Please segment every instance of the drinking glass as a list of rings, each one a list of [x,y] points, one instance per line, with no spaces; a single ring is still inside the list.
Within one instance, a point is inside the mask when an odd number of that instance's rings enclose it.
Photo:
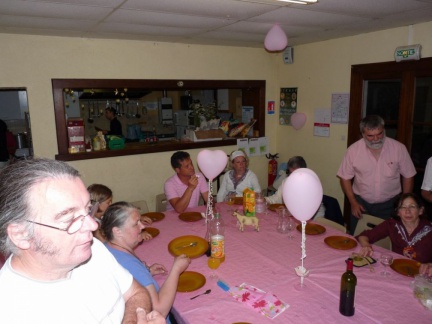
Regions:
[[[292,217],[290,215],[288,218],[289,220],[287,225],[288,235],[288,239],[292,239],[295,237],[292,234],[292,232],[295,228],[296,226],[294,225],[296,225]]]
[[[386,277],[390,275],[389,271],[388,273],[387,270],[387,266],[390,266],[393,262],[393,257],[389,254],[382,254],[380,258],[380,262],[384,265],[384,269],[381,273],[381,275]]]
[[[212,269],[211,273],[209,277],[212,280],[217,280],[218,278],[218,277],[215,270],[220,266],[220,260],[219,258],[209,257],[208,260],[208,266],[211,270]]]

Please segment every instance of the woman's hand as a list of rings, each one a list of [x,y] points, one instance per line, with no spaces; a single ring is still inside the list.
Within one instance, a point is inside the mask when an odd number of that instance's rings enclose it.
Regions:
[[[152,235],[144,230],[143,230],[141,234],[144,241],[147,241],[152,239],[153,237]]]
[[[136,312],[137,314],[137,324],[165,324],[166,320],[159,312],[155,311],[152,311],[149,313],[147,315],[145,310],[141,308],[137,308]]]
[[[368,256],[372,256],[373,252],[374,252],[372,246],[370,245],[368,237],[364,236],[359,236],[358,239],[359,244],[360,242],[361,248],[359,254],[364,257]]]
[[[141,222],[145,225],[147,226],[152,224],[152,220],[149,217],[145,216],[141,216]]]
[[[190,258],[184,254],[181,255],[175,258],[171,271],[177,271],[179,275],[188,268],[188,267],[191,262]]]
[[[425,264],[421,264],[419,269],[419,273],[427,276],[432,277],[432,263],[427,263]]]
[[[152,276],[160,274],[168,274],[168,272],[166,268],[163,265],[156,263],[149,267],[149,270]]]

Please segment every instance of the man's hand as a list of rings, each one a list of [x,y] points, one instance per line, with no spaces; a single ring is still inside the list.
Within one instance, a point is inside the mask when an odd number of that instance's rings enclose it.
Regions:
[[[199,176],[198,175],[194,175],[189,179],[188,186],[188,187],[192,189],[193,190],[197,187],[198,183]]]
[[[137,324],[166,324],[166,319],[162,317],[162,316],[159,312],[155,311],[152,311],[149,313],[147,315],[145,310],[141,308],[137,308],[136,312],[137,316]]]
[[[362,217],[362,215],[365,211],[364,207],[356,200],[355,201],[355,198],[353,202],[350,202],[351,206],[351,212],[353,216],[359,219],[363,218]]]

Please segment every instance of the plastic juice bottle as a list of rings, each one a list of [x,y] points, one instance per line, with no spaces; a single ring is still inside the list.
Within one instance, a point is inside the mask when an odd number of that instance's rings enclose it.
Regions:
[[[219,213],[216,213],[213,219],[210,227],[211,243],[211,257],[214,258],[220,259],[220,262],[223,262],[225,259],[225,244],[224,229],[225,231],[224,223]]]
[[[243,201],[244,215],[252,217],[256,215],[256,205],[255,194],[254,190],[250,188],[246,188],[243,192]]]

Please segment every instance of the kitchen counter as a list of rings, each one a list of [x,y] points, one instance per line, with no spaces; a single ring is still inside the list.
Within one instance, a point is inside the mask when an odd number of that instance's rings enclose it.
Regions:
[[[223,139],[225,140],[197,142],[182,142],[178,140],[168,140],[160,141],[155,143],[135,142],[126,143],[124,149],[112,150],[107,149],[107,150],[68,154],[58,154],[55,156],[56,160],[69,161],[83,160],[114,157],[130,155],[154,153],[169,151],[188,150],[190,149],[216,147],[221,146],[236,145],[238,139],[234,138]]]

